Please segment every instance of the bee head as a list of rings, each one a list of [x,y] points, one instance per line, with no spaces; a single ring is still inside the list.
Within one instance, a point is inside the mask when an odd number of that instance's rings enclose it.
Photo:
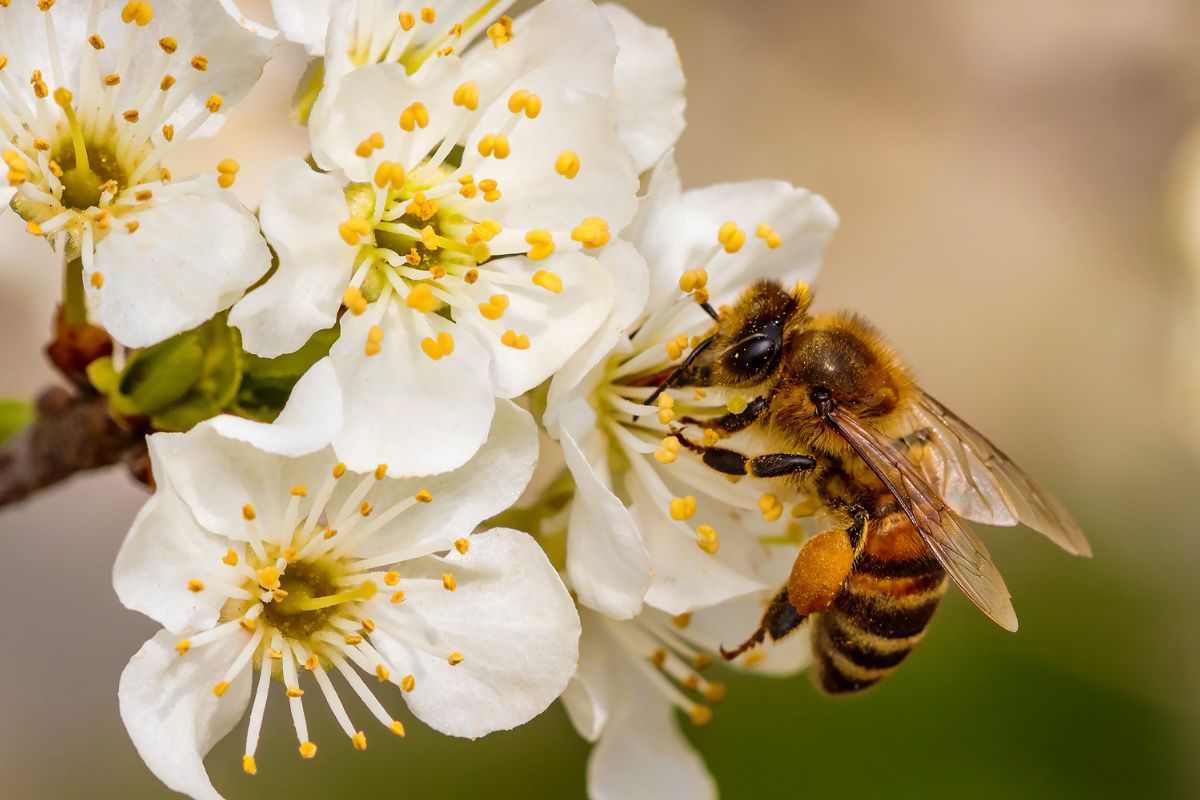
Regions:
[[[790,350],[789,375],[803,387],[816,412],[823,416],[834,405],[840,406],[863,418],[885,416],[897,407],[905,379],[893,355],[876,333],[859,320],[851,317],[837,316],[815,319],[813,325],[797,335]]]
[[[769,379],[777,372],[783,356],[785,339],[790,322],[803,317],[808,308],[809,296],[807,285],[800,284],[790,292],[776,281],[761,281],[745,291],[734,306],[722,314],[720,329],[712,347],[714,354],[712,365],[714,384],[734,388],[752,387]]]

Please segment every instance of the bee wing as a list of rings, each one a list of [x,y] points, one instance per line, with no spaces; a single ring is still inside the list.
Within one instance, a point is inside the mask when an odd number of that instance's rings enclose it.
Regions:
[[[946,501],[935,491],[912,463],[889,441],[866,427],[853,414],[834,408],[829,418],[839,432],[891,492],[934,555],[955,583],[976,606],[1005,630],[1017,630],[1017,620],[1006,585],[982,542],[968,529],[962,525]]]
[[[984,436],[936,400],[925,394],[917,400],[914,417],[929,434],[922,466],[927,475],[954,509],[964,517],[987,524],[1012,525],[1019,521],[1042,534],[1072,555],[1091,556],[1092,551],[1081,529],[1059,502],[1035,484],[1029,476]]]

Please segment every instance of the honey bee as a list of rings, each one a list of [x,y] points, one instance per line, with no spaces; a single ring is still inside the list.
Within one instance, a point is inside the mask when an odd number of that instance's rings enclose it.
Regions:
[[[704,306],[717,321],[715,331],[696,346],[686,361],[662,378],[649,402],[671,387],[717,387],[754,393],[743,411],[705,419],[682,417],[671,431],[709,467],[726,475],[786,479],[839,521],[837,527],[810,538],[802,545],[786,584],[770,604],[757,630],[741,646],[721,653],[729,660],[770,638],[777,641],[808,621],[815,657],[814,680],[829,694],[855,693],[872,686],[891,674],[920,641],[951,580],[979,609],[1006,630],[1016,631],[1017,621],[1008,590],[982,542],[963,523],[963,518],[993,525],[1027,524],[1073,555],[1091,556],[1087,539],[1063,507],[1040,488],[996,446],[918,386],[891,347],[867,321],[848,313],[809,314],[811,295],[804,283],[789,291],[776,281],[761,281],[719,314]],[[758,430],[781,451],[750,456],[708,442],[743,430]],[[714,432],[697,441],[688,435],[692,426]]]

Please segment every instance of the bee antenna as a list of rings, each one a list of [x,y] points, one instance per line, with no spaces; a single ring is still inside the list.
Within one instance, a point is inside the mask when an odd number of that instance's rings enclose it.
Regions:
[[[715,339],[715,336],[711,336],[699,343],[684,362],[671,372],[646,400],[643,405],[650,406],[654,405],[660,395],[667,389],[671,387],[676,380],[688,370],[695,359],[710,346]],[[633,420],[635,423],[641,415],[633,414]]]
[[[720,321],[719,313],[715,310],[709,302],[699,303],[701,309],[711,317],[715,321]]]

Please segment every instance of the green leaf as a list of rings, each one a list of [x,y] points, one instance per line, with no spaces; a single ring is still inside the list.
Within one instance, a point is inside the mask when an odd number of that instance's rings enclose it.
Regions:
[[[33,421],[36,414],[32,403],[22,400],[8,399],[10,400],[0,400],[0,445],[4,444],[14,437]]]

